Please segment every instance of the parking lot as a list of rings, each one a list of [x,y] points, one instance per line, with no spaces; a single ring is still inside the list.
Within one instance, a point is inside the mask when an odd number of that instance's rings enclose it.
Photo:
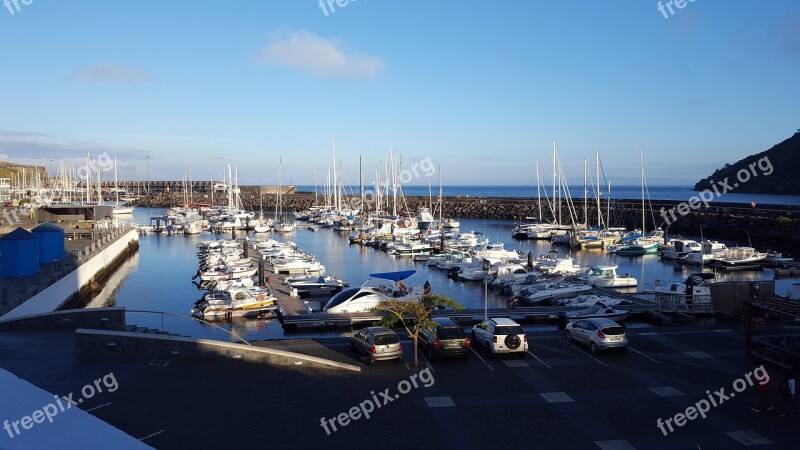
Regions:
[[[744,352],[741,330],[690,328],[628,327],[629,351],[592,355],[585,346],[567,343],[559,330],[526,328],[530,348],[523,358],[513,355],[491,356],[483,347],[473,346],[467,359],[429,361],[421,355],[419,369],[408,365],[413,359],[411,342],[404,339],[404,363],[389,360],[369,367],[350,351],[347,337],[290,340],[265,344],[361,365],[362,373],[302,367],[280,367],[231,361],[145,355],[100,355],[75,359],[65,332],[37,333],[43,352],[22,357],[13,339],[4,339],[0,362],[3,367],[49,391],[57,393],[73,391],[96,373],[115,372],[120,389],[80,407],[155,448],[223,448],[252,446],[278,448],[360,448],[368,445],[380,448],[477,448],[730,449],[756,444],[761,448],[795,448],[799,418],[778,416],[778,411],[755,413],[750,410],[755,394],[755,386],[734,395],[731,385],[758,366]],[[700,416],[665,434],[657,426],[658,419],[667,420],[723,387],[730,397]],[[778,372],[772,370],[773,401],[777,401]],[[374,405],[367,419],[359,410],[369,400]],[[426,368],[430,378],[419,375]]]

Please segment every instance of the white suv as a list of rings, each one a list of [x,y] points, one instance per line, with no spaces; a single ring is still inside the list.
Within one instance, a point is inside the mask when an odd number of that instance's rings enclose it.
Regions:
[[[528,349],[527,336],[523,331],[521,326],[513,320],[506,318],[491,318],[485,320],[478,324],[473,326],[472,333],[473,340],[484,345],[489,350],[493,353],[520,353],[523,358]]]

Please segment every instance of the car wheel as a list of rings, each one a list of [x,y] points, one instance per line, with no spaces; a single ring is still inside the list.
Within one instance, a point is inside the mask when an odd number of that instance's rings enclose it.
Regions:
[[[591,342],[590,345],[590,350],[592,354],[596,354],[598,353],[598,349],[597,345],[593,342]]]
[[[565,331],[565,340],[568,342],[573,342],[573,340],[572,335],[570,331]]]
[[[474,341],[476,341],[476,334],[474,328],[471,333],[472,339]]]
[[[373,365],[374,363],[374,361],[371,353],[367,353],[366,356],[366,360],[368,365]]]

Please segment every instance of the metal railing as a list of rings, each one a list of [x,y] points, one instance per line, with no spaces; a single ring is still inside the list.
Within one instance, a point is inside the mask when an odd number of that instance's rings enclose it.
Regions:
[[[173,313],[159,311],[139,310],[125,309],[125,313],[137,313],[156,314],[161,315],[161,327],[160,332],[165,333],[164,324],[164,315],[185,319],[202,323],[209,325],[230,335],[250,346],[253,346],[249,342],[240,336],[230,331],[202,319],[196,317]]]

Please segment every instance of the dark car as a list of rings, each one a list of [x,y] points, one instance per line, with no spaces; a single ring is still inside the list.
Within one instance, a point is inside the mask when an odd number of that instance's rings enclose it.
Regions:
[[[429,359],[437,357],[467,357],[471,344],[471,340],[460,325],[450,318],[432,318],[434,324],[430,329],[422,331],[419,336],[419,342],[426,352]]]

